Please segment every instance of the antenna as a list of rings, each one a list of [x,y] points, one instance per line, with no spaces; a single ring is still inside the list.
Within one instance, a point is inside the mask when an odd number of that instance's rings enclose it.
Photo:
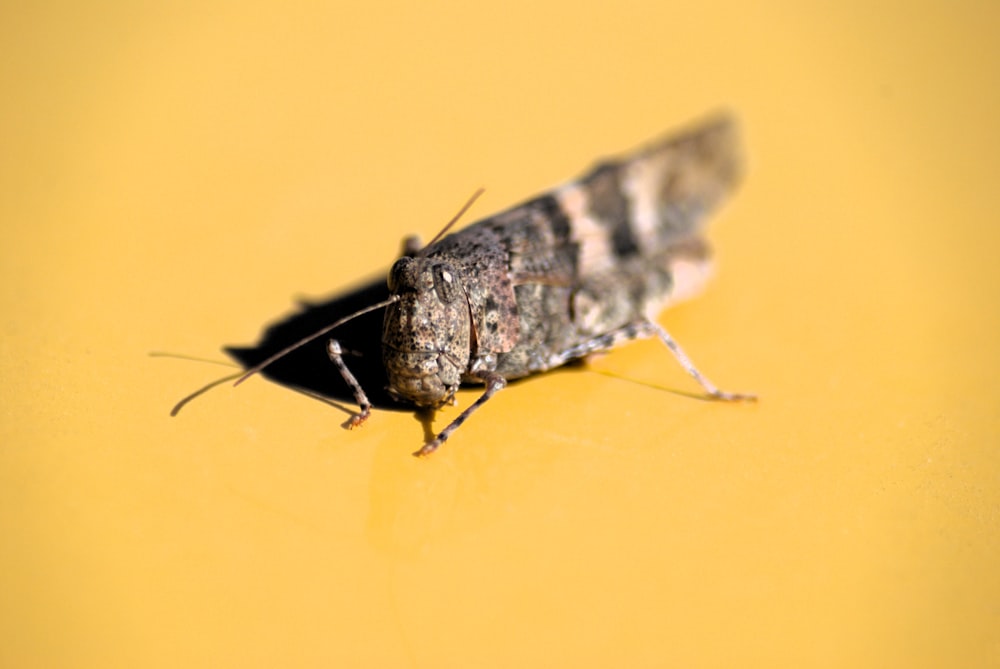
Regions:
[[[422,256],[427,249],[444,237],[448,230],[454,226],[457,222],[468,210],[474,203],[485,191],[484,187],[480,187],[473,193],[454,217],[435,235],[433,239],[429,242],[418,252],[418,256]]]
[[[399,301],[399,296],[394,295],[386,300],[359,310],[284,348],[248,370],[235,381],[234,387],[239,385],[252,376],[260,372],[271,364],[289,353],[322,336],[349,321],[357,317]],[[417,255],[422,255],[431,246],[442,238],[447,232],[466,212],[483,193],[485,189],[480,186],[470,197],[457,213]]]
[[[399,296],[392,296],[386,300],[364,308],[338,320],[314,333],[303,338],[279,351],[248,370],[235,381],[234,387],[239,385],[250,377],[260,372],[271,364],[289,353],[337,328],[350,320],[398,301]]]

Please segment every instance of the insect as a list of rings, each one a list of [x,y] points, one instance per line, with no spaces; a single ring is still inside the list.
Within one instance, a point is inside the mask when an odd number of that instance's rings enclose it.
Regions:
[[[706,218],[735,186],[741,173],[736,126],[728,116],[717,116],[620,158],[600,163],[580,178],[446,236],[446,232],[477,196],[426,247],[410,242],[388,274],[389,299],[345,317],[248,370],[242,381],[294,348],[323,335],[360,314],[385,307],[381,344],[389,394],[397,401],[433,410],[455,403],[455,394],[463,383],[484,385],[482,395],[414,454],[422,457],[435,451],[474,413],[512,380],[545,371],[638,338],[657,337],[713,400],[754,400],[754,395],[723,392],[699,371],[669,333],[653,320],[662,309],[700,291],[710,272],[710,249],[701,231]],[[335,338],[326,345],[330,360],[351,389],[359,408],[348,426],[361,426],[371,414],[372,404],[345,361],[345,352]]]

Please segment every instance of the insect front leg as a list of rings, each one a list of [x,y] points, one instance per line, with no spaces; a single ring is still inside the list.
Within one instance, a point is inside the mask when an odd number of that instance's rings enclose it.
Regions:
[[[351,416],[347,426],[352,429],[363,424],[370,415],[372,406],[361,386],[344,361],[342,348],[337,340],[332,339],[328,341],[327,350],[330,359],[337,368],[341,375],[352,391],[360,410],[358,414]]]
[[[480,375],[487,389],[472,405],[467,408],[437,435],[435,439],[426,444],[412,455],[420,457],[428,455],[433,452],[444,443],[455,430],[463,424],[473,412],[484,404],[495,394],[506,386],[506,378],[495,372],[484,372]]]

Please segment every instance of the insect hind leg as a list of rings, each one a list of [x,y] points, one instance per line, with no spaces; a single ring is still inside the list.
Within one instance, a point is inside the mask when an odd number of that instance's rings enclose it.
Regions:
[[[697,381],[711,398],[723,401],[756,401],[756,395],[744,393],[734,393],[721,390],[700,372],[676,341],[664,328],[652,321],[647,320],[642,322],[643,329],[647,332],[647,336],[655,335],[666,345],[680,365]]]
[[[588,355],[600,351],[605,351],[632,340],[656,336],[670,351],[681,366],[705,391],[713,399],[724,401],[756,401],[756,396],[752,394],[728,392],[721,390],[704,375],[698,369],[677,342],[665,329],[656,323],[647,319],[634,322],[620,328],[592,338],[559,354],[551,361],[553,367]]]

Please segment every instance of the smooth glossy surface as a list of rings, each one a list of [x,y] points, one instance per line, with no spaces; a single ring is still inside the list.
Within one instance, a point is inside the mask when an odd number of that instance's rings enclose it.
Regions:
[[[996,221],[998,12],[991,7],[848,3],[822,12],[792,3],[725,3],[708,8],[556,2],[418,5],[197,3],[181,8],[45,3],[3,11],[0,294],[0,663],[4,666],[419,666],[994,666],[1000,659],[1000,422],[997,417],[1000,228]],[[164,351],[222,359],[221,345],[251,343],[300,296],[324,297],[388,267],[407,233],[430,238],[478,185],[488,187],[468,222],[574,176],[603,154],[625,150],[723,104],[742,118],[750,163],[743,189],[711,226],[720,269],[707,294],[660,319],[710,377],[725,389],[760,393],[759,405],[726,405],[693,399],[697,389],[655,341],[632,345],[594,363],[508,386],[430,459],[411,458],[425,431],[412,413],[377,411],[362,429],[342,430],[347,413],[258,378],[234,389],[222,385],[169,417],[174,402],[229,369],[147,354]]]

